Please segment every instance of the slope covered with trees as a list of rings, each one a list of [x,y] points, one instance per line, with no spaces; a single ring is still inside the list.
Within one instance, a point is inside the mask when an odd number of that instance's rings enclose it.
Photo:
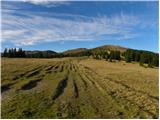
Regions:
[[[125,52],[123,53],[125,54],[123,54],[125,58],[125,61],[128,62],[135,61],[140,63],[140,65],[147,64],[148,64],[149,67],[155,66],[159,66],[159,54],[147,51],[137,50],[129,49]]]

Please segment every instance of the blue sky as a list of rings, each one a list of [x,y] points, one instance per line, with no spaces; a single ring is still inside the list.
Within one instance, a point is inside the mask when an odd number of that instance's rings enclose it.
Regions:
[[[91,48],[103,45],[118,45],[131,48],[138,49],[148,50],[158,52],[158,1],[151,2],[147,1],[136,2],[132,1],[125,2],[119,1],[110,2],[104,1],[99,2],[95,1],[90,2],[84,1],[74,2],[76,1],[64,1],[32,0],[23,0],[18,2],[12,1],[2,1],[2,51],[4,48],[17,47],[21,47],[26,50],[54,50],[58,52],[64,51],[69,49],[80,48]]]

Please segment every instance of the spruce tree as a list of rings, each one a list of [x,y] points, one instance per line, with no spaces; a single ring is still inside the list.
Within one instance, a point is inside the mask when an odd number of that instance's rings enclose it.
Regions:
[[[127,62],[131,62],[130,52],[129,54],[128,50],[125,54],[125,61]]]
[[[158,67],[159,65],[159,57],[157,56],[153,56],[151,63],[151,65]]]
[[[8,51],[6,47],[4,50],[3,56],[5,57],[8,57]]]
[[[140,56],[140,64],[142,67],[145,62],[145,56],[143,52]]]
[[[137,52],[135,54],[135,61],[137,61],[137,63],[140,59],[140,54],[141,53]]]

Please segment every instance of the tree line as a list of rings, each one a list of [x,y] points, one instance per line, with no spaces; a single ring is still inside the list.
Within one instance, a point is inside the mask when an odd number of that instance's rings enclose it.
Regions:
[[[144,64],[148,64],[149,67],[155,66],[159,66],[159,54],[147,51],[138,50],[128,49],[127,50],[127,51],[122,54],[125,58],[125,61],[128,62],[134,61],[139,62],[139,64],[143,66]]]
[[[144,64],[148,64],[148,67],[154,67],[154,66],[158,67],[159,65],[159,54],[147,51],[141,50],[127,49],[125,52],[121,53],[121,52],[117,50],[113,51],[114,50],[110,51],[100,51],[93,53],[92,54],[93,58],[98,59],[105,59],[110,61],[111,63],[112,61],[113,60],[123,60],[127,62],[133,62],[131,61],[139,62],[139,63],[142,67]]]
[[[5,49],[2,56],[4,57],[15,58],[24,58],[25,56],[25,51],[22,50],[22,48],[17,49],[15,48],[8,48],[10,49],[5,48]]]
[[[111,51],[103,51],[93,52],[92,54],[93,58],[98,59],[105,59],[110,61],[115,60],[121,60],[120,51],[116,51],[118,50],[114,51],[113,50]]]
[[[130,62],[134,61],[139,62],[139,64],[143,66],[144,64],[148,64],[148,67],[159,66],[159,54],[147,51],[141,50],[128,49],[124,52],[123,53],[117,50],[110,50],[112,51],[104,50],[96,50],[98,51],[91,50],[87,50],[77,53],[70,53],[66,54],[62,53],[53,53],[41,51],[34,53],[35,54],[31,53],[29,54],[20,48],[18,49],[14,48],[10,48],[10,49],[5,48],[5,49],[2,55],[3,57],[16,58],[55,58],[70,57],[74,57],[91,56],[95,59],[105,59],[111,62],[113,61],[111,60],[125,60],[126,62]]]
[[[57,57],[59,56],[55,53],[56,54],[49,53],[46,51],[35,51],[37,52],[33,51],[30,51],[30,52],[22,50],[22,48],[16,48],[18,49],[14,48],[8,48],[10,49],[5,48],[3,54],[2,52],[2,57],[15,58],[52,58]]]

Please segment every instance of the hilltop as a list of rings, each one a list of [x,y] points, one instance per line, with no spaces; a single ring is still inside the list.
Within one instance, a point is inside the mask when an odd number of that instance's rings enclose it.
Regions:
[[[65,54],[78,53],[83,52],[89,49],[86,48],[76,48],[78,49],[73,49],[62,52]]]
[[[116,51],[124,52],[128,49],[130,48],[121,47],[123,46],[111,45],[103,45],[105,46],[100,46],[92,49],[90,49],[94,51],[95,49],[95,51],[98,50],[104,50],[113,51],[111,50]]]
[[[117,51],[124,52],[129,48],[121,47],[123,46],[109,45],[104,45],[102,46],[101,46],[89,49],[85,48],[81,48],[73,49],[62,52],[62,53],[67,54],[72,54],[79,53],[87,51],[93,51],[91,52],[102,51]]]

